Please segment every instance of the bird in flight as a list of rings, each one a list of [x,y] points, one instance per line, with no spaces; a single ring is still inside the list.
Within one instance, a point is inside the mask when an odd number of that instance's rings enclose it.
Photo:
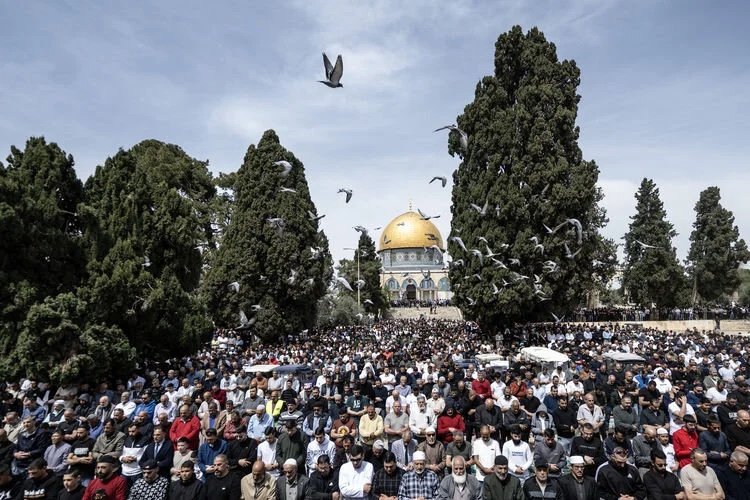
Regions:
[[[430,184],[436,180],[440,180],[443,188],[446,186],[447,182],[447,178],[445,177],[440,176],[436,176],[432,178],[429,183]]]
[[[274,162],[274,165],[283,167],[283,169],[280,175],[284,176],[288,175],[292,168],[292,164],[289,162],[285,160],[282,160]]]
[[[349,202],[352,196],[352,190],[350,189],[344,188],[340,188],[338,191],[338,193],[346,193],[346,203],[350,203]]]
[[[460,144],[465,151],[468,147],[468,135],[462,130],[455,125],[446,125],[433,131],[436,132],[447,129],[451,131],[457,131],[460,135]]]
[[[350,291],[354,291],[349,283],[345,278],[341,277],[336,277],[336,281],[345,288]]]
[[[462,239],[463,238],[461,238],[457,236],[453,236],[448,239],[456,242],[465,253],[467,250],[467,249]]]
[[[488,206],[488,201],[486,201],[483,207],[479,207],[479,206],[473,203],[470,203],[470,206],[478,212],[480,216],[485,216],[487,212]]]
[[[389,244],[391,241],[392,240],[388,238],[387,235],[384,234],[383,237],[383,243],[385,244]]]
[[[426,214],[419,209],[417,210],[420,216],[421,220],[429,220],[434,218],[438,218],[441,216],[439,215],[435,215],[431,216]]]
[[[364,227],[360,225],[358,225],[353,227],[354,230],[361,233],[362,234],[367,234],[368,232],[367,228]]]
[[[343,61],[341,55],[338,55],[335,66],[331,64],[330,60],[324,52],[323,57],[326,81],[318,81],[331,88],[338,88],[344,86],[340,83],[343,73]]]
[[[581,249],[580,247],[576,252],[572,253],[569,248],[569,247],[566,241],[564,244],[565,252],[565,256],[569,259],[573,259],[580,253]]]
[[[635,240],[636,243],[641,246],[642,249],[654,249],[658,247],[651,245],[650,245],[643,242],[639,240]]]
[[[280,192],[285,193],[291,193],[295,194],[298,192],[294,189],[285,187],[280,187]]]
[[[308,210],[307,212],[308,214],[308,218],[312,221],[316,221],[314,222],[320,221],[323,217],[324,219],[325,215],[316,216],[314,213]]]
[[[240,290],[240,283],[236,281],[233,282],[228,285],[228,287],[229,289],[234,291],[235,292],[239,292]]]

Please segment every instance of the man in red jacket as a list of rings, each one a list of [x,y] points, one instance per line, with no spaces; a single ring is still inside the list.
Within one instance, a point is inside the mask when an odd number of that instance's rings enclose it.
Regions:
[[[95,478],[90,482],[83,495],[82,500],[94,500],[98,498],[105,498],[109,500],[125,500],[127,493],[127,480],[122,476],[116,473],[118,466],[117,459],[109,455],[101,455],[96,465]]]
[[[199,444],[199,435],[201,427],[200,420],[192,414],[191,408],[186,405],[180,406],[180,417],[173,422],[169,432],[169,437],[172,442],[176,450],[177,446],[177,440],[185,436],[189,442],[189,446],[190,450],[197,451]]]
[[[458,430],[463,432],[465,429],[465,424],[462,416],[456,412],[451,401],[446,408],[443,415],[438,417],[437,426],[437,433],[438,439],[446,445],[453,441],[453,433]]]
[[[471,385],[471,389],[483,400],[487,398],[492,398],[491,383],[486,379],[486,375],[484,370],[480,370],[478,373],[478,378],[472,381]]]
[[[676,431],[673,435],[673,445],[675,453],[675,459],[677,460],[680,469],[691,462],[691,453],[693,449],[698,448],[698,434],[696,428],[696,420],[694,416],[690,415],[684,415],[683,420],[684,424],[682,428]]]

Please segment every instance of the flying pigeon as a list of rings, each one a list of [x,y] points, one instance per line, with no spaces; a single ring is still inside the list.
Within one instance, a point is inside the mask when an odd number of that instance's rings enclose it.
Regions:
[[[642,249],[654,249],[658,247],[651,245],[650,245],[643,242],[639,240],[635,240],[636,243],[641,246]]]
[[[358,225],[353,227],[354,230],[361,233],[362,234],[367,234],[368,232],[367,228],[364,227],[360,225]]]
[[[352,191],[351,189],[341,188],[338,191],[338,193],[346,193],[346,203],[350,203],[349,202],[352,196]]]
[[[285,160],[282,160],[274,162],[274,165],[283,167],[283,171],[281,173],[282,177],[288,175],[292,168],[293,167],[291,163]]]
[[[574,226],[577,234],[577,242],[580,246],[582,239],[582,226],[579,220],[574,218],[571,218],[566,220],[567,223],[569,223]]]
[[[298,192],[294,189],[285,187],[280,187],[280,192],[285,193],[291,193],[295,194]]]
[[[307,212],[308,214],[308,218],[313,221],[319,221],[326,216],[324,215],[316,216],[314,213],[308,210]]]
[[[284,219],[279,217],[274,217],[276,218],[269,218],[268,217],[267,222],[275,228],[279,232],[283,231],[284,227],[285,227],[285,223]]]
[[[446,186],[447,182],[447,178],[442,176],[434,176],[429,183],[430,184],[436,180],[440,180],[443,188]]]
[[[365,299],[363,302],[364,304],[373,305],[375,304],[369,299]]]
[[[356,281],[355,280],[355,285],[356,285],[358,289],[360,289],[365,286],[366,282],[364,280],[360,279]]]
[[[233,282],[228,285],[228,287],[231,291],[232,290],[237,293],[240,291],[240,283],[236,281]]]
[[[400,222],[396,224],[398,225],[396,226],[405,226],[405,222]]]
[[[387,237],[388,236],[384,234],[383,237],[383,243],[385,244],[389,244],[392,240]]]
[[[479,206],[473,203],[470,203],[470,206],[478,212],[480,216],[485,216],[488,208],[488,201],[486,201],[483,207],[479,207]]]
[[[476,249],[472,249],[471,252],[474,255],[479,258],[480,262],[480,265],[483,265],[484,256],[482,252],[480,250]]]
[[[460,135],[460,144],[465,151],[468,147],[468,135],[462,130],[455,125],[446,125],[433,131],[436,132],[447,129],[451,131],[457,131]]]
[[[564,314],[562,317],[558,317],[558,316],[551,312],[550,313],[553,317],[555,321],[555,323],[559,323],[565,318]]]
[[[575,253],[571,253],[571,252],[566,241],[564,244],[567,259],[573,259],[580,253],[581,249],[580,247]]]
[[[457,236],[453,236],[448,239],[456,242],[465,253],[467,250],[467,249],[462,239],[463,238],[461,238]]]
[[[343,61],[341,55],[338,55],[335,66],[333,66],[325,53],[322,53],[323,57],[326,81],[318,81],[331,88],[338,88],[344,86],[340,83],[343,73]]]
[[[349,283],[345,278],[341,277],[337,277],[336,280],[339,284],[348,290],[353,292],[354,291]]]
[[[144,256],[144,261],[142,265],[142,267],[149,267],[151,266],[151,262],[148,256]]]
[[[567,223],[567,221],[560,224],[554,228],[551,228],[545,224],[543,224],[543,225],[546,230],[548,234],[554,234],[560,229]]]
[[[434,218],[438,218],[441,216],[439,215],[430,216],[426,214],[419,209],[417,210],[420,216],[421,220],[429,220]]]
[[[470,306],[474,306],[476,304],[476,300],[473,299],[469,297],[466,297],[466,299]]]

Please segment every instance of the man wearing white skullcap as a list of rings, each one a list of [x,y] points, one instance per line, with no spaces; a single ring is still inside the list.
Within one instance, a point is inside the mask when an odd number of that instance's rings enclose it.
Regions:
[[[440,482],[438,476],[432,471],[426,468],[427,457],[423,451],[416,451],[413,456],[414,470],[405,473],[400,484],[398,496],[400,498],[416,499],[421,498],[425,500],[437,499],[438,489]]]

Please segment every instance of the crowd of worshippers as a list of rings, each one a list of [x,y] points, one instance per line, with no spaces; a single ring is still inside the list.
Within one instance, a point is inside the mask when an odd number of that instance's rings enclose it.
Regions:
[[[705,332],[661,332],[628,328],[546,327],[545,333],[566,330],[560,343],[556,337],[549,344],[571,353],[571,363],[552,367],[524,362],[510,342],[508,368],[485,367],[464,361],[492,349],[474,323],[426,320],[383,322],[370,327],[343,328],[301,336],[282,345],[244,345],[239,336],[219,331],[210,347],[188,358],[148,367],[115,384],[70,384],[54,388],[32,379],[2,386],[0,409],[4,420],[0,435],[0,498],[171,499],[335,500],[502,499],[748,498],[750,491],[747,464],[750,451],[750,391],[745,381],[746,339],[711,335]],[[647,361],[626,366],[605,358],[609,350],[643,354]],[[269,372],[247,373],[242,366],[263,361],[279,366]],[[280,369],[291,363],[307,368],[285,374]],[[603,330],[608,333],[606,340],[595,340]]]

